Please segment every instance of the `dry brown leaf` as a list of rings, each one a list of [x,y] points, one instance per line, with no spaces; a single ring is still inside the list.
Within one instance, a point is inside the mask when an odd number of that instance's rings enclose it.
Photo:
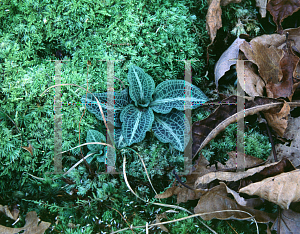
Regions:
[[[277,114],[275,107],[273,110],[263,111],[265,117],[268,123],[278,135],[282,137],[287,127],[288,120],[288,116],[290,113],[290,106],[289,106],[286,101],[283,106],[279,112]]]
[[[250,60],[258,66],[258,71],[263,80],[264,80],[265,84],[269,83],[271,81],[274,83],[278,83],[278,81],[282,79],[282,72],[279,65],[280,61],[283,56],[283,51],[273,46],[268,47],[262,44],[252,40],[249,44],[248,42],[243,42],[240,46],[240,50],[245,54],[246,58]]]
[[[28,147],[21,147],[26,150],[33,156],[33,148],[31,144],[29,144]]]
[[[288,126],[284,135],[284,138],[286,138],[292,141],[289,147],[286,142],[286,144],[279,144],[275,145],[275,149],[278,161],[279,160],[280,160],[284,157],[286,157],[291,161],[294,166],[298,168],[300,165],[300,117],[297,118],[289,117],[288,124]],[[269,157],[270,161],[270,162],[274,162],[274,156],[272,151]]]
[[[284,36],[283,34],[284,37],[287,32],[289,33],[289,34],[288,38],[293,41],[294,44],[293,45],[298,49],[296,50],[300,51],[300,27],[297,28],[285,29],[283,32]]]
[[[271,14],[273,17],[273,19],[277,26],[277,31],[278,33],[282,33],[282,30],[281,23],[283,20],[284,19],[291,15],[300,9],[300,1],[298,0],[269,0],[268,4],[267,5],[267,9]]]
[[[234,151],[233,151],[226,153],[229,155],[229,159],[227,160],[225,165],[224,165],[220,163],[217,164],[218,168],[218,170],[222,169],[223,170],[237,167],[237,157],[244,157],[245,161],[244,165],[246,169],[247,168],[254,167],[259,164],[260,164],[265,161],[263,160],[258,158],[250,155],[244,154],[240,152]]]
[[[221,6],[225,6],[231,3],[239,3],[243,0],[221,0],[221,4],[220,2]]]
[[[163,214],[156,214],[156,222],[154,223],[161,223],[161,219],[167,219],[167,217],[165,213],[161,213]],[[165,232],[169,233],[169,230],[162,224],[160,224],[157,226]]]
[[[280,50],[281,50],[287,47],[286,42],[286,33],[289,33],[288,41],[291,45],[291,49],[292,51],[296,50],[300,51],[300,27],[295,29],[287,29],[283,31],[284,35],[277,34],[265,35],[260,36],[252,39],[250,43],[256,42],[265,46],[268,48],[271,46],[273,46]],[[280,89],[281,86],[284,85],[284,89],[286,89],[287,85],[287,81],[289,81],[289,87],[293,87],[292,94],[298,85],[299,84],[295,84],[300,81],[295,79],[291,83],[293,75],[294,78],[300,78],[300,62],[297,62],[298,58],[285,52],[284,54],[286,61],[282,60],[280,62],[280,67],[283,71],[283,75],[278,77],[280,82],[284,77],[283,76],[285,73],[285,79],[286,81],[282,84],[269,84],[269,86],[280,86],[276,89],[280,92],[283,92]],[[274,89],[273,94],[267,88],[268,97],[289,97],[287,91],[291,92],[289,90],[282,90],[285,92],[282,94],[278,93],[277,95]],[[250,62],[246,62],[245,65],[245,73],[247,76],[247,70],[246,63],[249,67]],[[250,74],[256,73],[255,69],[251,69]],[[271,67],[274,65],[272,64],[269,66]],[[292,58],[288,58],[289,55]],[[253,97],[254,95],[249,94]],[[244,59],[244,57],[241,58]]]
[[[217,32],[217,30],[221,28],[222,26],[222,22],[221,18],[222,12],[220,5],[225,6],[230,3],[238,3],[242,1],[240,0],[207,0],[207,2],[209,6],[208,11],[206,17],[206,30],[208,31],[211,41],[212,42],[213,42],[216,36]]]
[[[214,72],[215,76],[215,82],[217,89],[218,87],[218,82],[220,78],[224,75],[226,71],[230,70],[230,66],[236,64],[236,60],[238,56],[239,52],[239,47],[241,43],[245,41],[244,39],[237,38],[231,45],[221,56],[215,66]]]
[[[262,18],[265,18],[266,16],[266,10],[267,0],[256,0],[256,7],[259,7],[259,11],[261,15]]]
[[[272,166],[277,164],[279,162],[275,162],[270,164],[257,167],[250,169],[246,171],[236,172],[224,172],[220,171],[216,172],[212,172],[205,174],[205,175],[198,178],[195,183],[195,188],[206,188],[208,184],[215,180],[224,181],[238,181],[242,179],[253,175],[258,172],[262,171],[264,168]]]
[[[176,186],[169,188],[164,192],[161,194],[157,194],[155,197],[155,198],[162,199],[170,197],[175,194],[179,194],[177,193],[179,192],[181,188]]]
[[[286,36],[284,35],[276,34],[272,34],[266,35],[259,36],[252,39],[251,42],[256,42],[261,44],[267,47],[273,46],[279,49],[281,49],[282,46],[285,45],[286,40]]]
[[[253,115],[259,112],[264,110],[268,110],[278,106],[282,105],[282,101],[279,100],[260,97],[251,98],[247,97],[245,101],[245,109],[237,113],[237,105],[222,105],[217,108],[210,116],[205,119],[198,121],[193,124],[191,129],[193,142],[192,149],[192,154],[194,158],[205,146],[207,144],[229,125],[249,115]],[[231,96],[231,97],[225,99],[220,103],[237,103],[237,96]]]
[[[265,86],[264,82],[259,75],[256,74],[254,64],[251,62],[247,61],[243,63],[243,66],[239,61],[236,66],[237,76],[238,81],[240,85],[248,95],[253,97],[258,96],[263,96],[263,90]],[[245,60],[246,58],[240,51],[238,58],[240,60]]]
[[[242,197],[235,191],[227,187],[225,183],[221,182],[220,183],[220,184],[224,184],[226,187],[227,193],[228,193],[232,194],[235,200],[238,204],[242,206],[246,206],[252,208],[258,207],[259,206],[263,204],[264,200],[265,199],[259,198],[254,198],[246,199]]]
[[[214,218],[224,220],[229,219],[244,220],[248,220],[250,215],[243,212],[223,211],[226,210],[239,210],[247,212],[254,216],[258,223],[263,223],[274,222],[276,215],[267,213],[262,211],[239,205],[236,201],[232,199],[227,196],[227,192],[225,184],[223,183],[213,188],[205,194],[200,198],[197,205],[194,209],[194,213],[198,214],[217,211],[222,211],[224,212],[219,212],[203,215],[199,215],[205,220],[210,220]]]
[[[19,215],[19,211],[16,207],[14,208],[10,211],[7,205],[4,206],[0,205],[0,212],[4,213],[6,216],[14,220],[18,220],[17,219]]]
[[[284,158],[279,162],[277,162],[253,168],[246,171],[234,172],[224,172],[220,171],[216,172],[211,172],[197,178],[194,188],[206,188],[208,184],[214,181],[214,180],[225,181],[238,181],[247,178],[247,181],[251,183],[252,182],[257,182],[269,177],[271,177],[279,174],[283,172],[295,170],[295,168],[292,164],[288,159]],[[242,186],[246,186],[245,182]]]
[[[287,45],[284,49],[284,55],[282,59],[280,61],[280,66],[283,76],[281,80],[280,79],[278,83],[273,83],[272,81],[267,84],[266,87],[267,96],[272,98],[285,97],[289,97],[290,102],[292,100],[292,96],[295,90],[298,85],[298,83],[294,84],[293,79],[293,74],[296,69],[296,67],[299,62],[299,57],[295,56],[292,51],[290,39],[287,43]]]
[[[296,202],[300,201],[300,170],[294,170],[294,171],[283,173],[279,175],[262,180],[261,182],[253,183],[239,190],[240,193],[245,193],[249,195],[256,195],[262,198],[274,203],[278,205],[283,209],[289,209],[290,202]]]
[[[177,204],[191,200],[195,200],[200,198],[207,190],[205,189],[201,190],[203,191],[189,189],[185,187],[173,186],[172,188],[168,188],[165,192],[161,194],[158,194],[154,197],[161,199],[170,197],[174,195],[177,195]],[[186,182],[185,184],[190,187],[193,188],[195,182],[199,175],[203,175],[216,169],[214,168],[208,168],[206,167],[210,164],[209,163],[205,157],[201,154],[201,156],[195,161],[195,165],[191,168],[189,175],[183,177],[186,177]]]
[[[185,202],[189,200],[195,200],[200,198],[207,190],[205,189],[201,190],[203,191],[197,190],[192,190],[185,187],[174,186],[172,187],[167,189],[164,193],[155,195],[157,196],[154,197],[157,198],[161,199],[170,197],[173,195],[177,195],[177,203]],[[198,176],[203,175],[209,172],[214,171],[215,171],[215,168],[208,168],[209,163],[203,155],[201,153],[201,156],[195,162],[195,163],[190,172],[189,175],[185,176],[186,178],[186,185],[192,188]]]
[[[271,230],[275,230],[278,232],[276,233],[289,234],[299,233],[300,227],[300,214],[295,212],[291,210],[282,210],[280,213],[280,217],[277,217],[271,228]],[[278,225],[278,221],[280,224],[280,230],[277,230]]]
[[[30,211],[32,212],[27,213],[25,220],[26,223],[24,227],[20,228],[13,228],[2,226],[0,224],[0,233],[7,234],[15,234],[21,231],[24,231],[23,234],[42,234],[50,227],[51,223],[47,222],[43,222],[43,221],[39,223],[40,220],[39,219],[35,211]]]
[[[222,22],[221,18],[222,12],[220,5],[220,1],[222,0],[212,0],[209,6],[208,11],[206,17],[206,30],[208,31],[211,41],[212,42],[213,42],[216,36],[217,32],[218,29],[222,27]]]

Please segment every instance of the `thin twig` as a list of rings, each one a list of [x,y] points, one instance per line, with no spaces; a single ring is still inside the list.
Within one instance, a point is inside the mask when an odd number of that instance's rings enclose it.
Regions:
[[[143,201],[147,204],[156,205],[160,206],[173,208],[182,210],[190,214],[192,214],[193,213],[188,210],[179,206],[153,202],[154,203],[149,203],[143,199],[138,196],[132,189],[128,181],[126,173],[126,158],[124,155],[123,164],[123,174],[125,182],[130,191],[138,198]],[[166,222],[167,223],[175,222],[177,221],[186,219],[192,217],[196,217],[201,224],[207,228],[212,232],[215,234],[217,234],[217,233],[197,217],[199,214],[195,215],[192,215],[185,218]],[[121,231],[128,230],[128,228],[120,230],[119,230],[112,233],[116,233]],[[159,225],[157,224],[153,224],[148,227]],[[165,224],[163,223],[158,223],[161,224]],[[247,213],[248,212],[243,212],[245,213]],[[142,228],[144,227],[143,225]],[[133,227],[136,228],[138,227]],[[244,211],[240,211],[242,212]]]
[[[125,86],[123,82],[121,82],[123,81],[116,77],[113,77],[119,80],[122,84],[123,85],[123,89],[125,89]]]
[[[82,160],[83,160],[86,167],[89,171],[92,176],[96,175],[95,174],[95,173],[91,167],[87,162],[85,158],[87,157],[83,157],[82,148],[80,147],[81,156],[81,160],[78,162],[82,162]],[[80,119],[79,124],[79,146],[80,144],[80,127],[81,121],[85,113],[86,109],[86,100],[85,102],[85,108],[83,113]],[[87,101],[88,85],[88,77],[89,61],[87,64],[87,84],[86,95],[86,99]]]
[[[229,222],[225,220],[227,223],[233,230],[236,234],[238,234],[235,229],[231,226]]]
[[[148,180],[149,181],[152,188],[156,195],[157,195],[157,193],[155,189],[154,190],[154,186],[153,186],[148,173],[147,170],[147,169],[142,158],[141,157],[136,151],[130,148],[126,148],[133,151],[137,154],[138,154],[139,157],[142,163],[146,173]]]
[[[112,143],[113,141],[113,146],[108,144],[103,144],[106,145],[107,145],[115,149],[115,144],[113,140],[113,136],[108,127],[107,122],[104,115],[102,108],[98,99],[94,94],[88,91],[84,88],[76,84],[57,84],[55,85],[54,85],[50,87],[45,90],[44,91],[40,96],[44,95],[44,93],[46,93],[49,89],[59,86],[66,86],[70,85],[71,86],[75,86],[81,88],[85,90],[89,93],[94,97],[96,101],[100,111],[106,128],[107,128],[108,134],[111,140]],[[76,146],[75,148],[77,148]]]
[[[265,122],[268,134],[272,147],[273,154],[275,162],[276,162],[278,161],[276,152],[275,147],[275,146],[271,132],[267,122]]]
[[[92,153],[85,156],[85,157],[80,160],[75,164],[66,172],[62,175],[65,175],[69,173],[75,168],[83,161],[84,161],[89,157],[95,154],[96,153]]]

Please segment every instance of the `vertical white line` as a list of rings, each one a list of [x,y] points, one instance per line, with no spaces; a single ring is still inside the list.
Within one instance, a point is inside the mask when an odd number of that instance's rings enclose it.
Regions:
[[[112,141],[114,141],[114,124],[110,124],[110,123],[114,123],[114,94],[114,60],[107,60],[107,122],[109,131],[108,133],[107,131],[107,143],[111,145],[114,145]],[[112,147],[107,147],[107,173],[115,173],[115,149],[111,148]],[[113,140],[109,137],[109,132],[110,132],[113,136]]]
[[[245,136],[244,128],[245,112],[240,112],[242,113],[238,116],[239,120],[237,122],[237,140],[236,155],[237,171],[244,171],[245,169],[245,146],[244,148],[245,140],[244,142]],[[237,112],[244,111],[245,109],[245,92],[244,94],[245,86],[245,80],[244,65],[244,61],[242,60],[237,60],[237,67],[241,67],[237,71],[237,76],[243,78],[239,80],[243,82],[237,82],[237,108]],[[239,93],[241,96],[238,95]]]
[[[192,77],[191,60],[185,60],[185,103],[184,107],[185,113],[185,121],[187,121],[190,127],[191,125],[192,127],[191,112],[192,107],[191,98],[191,91]],[[186,146],[184,150],[184,174],[188,174],[190,169],[192,166],[192,145],[191,136],[189,133],[190,129],[188,128],[187,130],[186,126],[186,122],[185,124],[184,133],[184,146]]]
[[[54,173],[57,174],[62,173],[62,124],[61,103],[61,86],[56,86],[55,89],[54,106],[55,111],[54,122]],[[61,84],[61,61],[59,60],[55,60],[55,85],[57,85]]]

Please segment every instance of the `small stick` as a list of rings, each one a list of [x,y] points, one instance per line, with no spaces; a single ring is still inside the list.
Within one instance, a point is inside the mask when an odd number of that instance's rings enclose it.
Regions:
[[[267,122],[265,122],[267,129],[269,137],[272,147],[273,154],[275,162],[276,162],[278,161],[276,152],[274,143],[271,132],[270,133],[270,129]]]

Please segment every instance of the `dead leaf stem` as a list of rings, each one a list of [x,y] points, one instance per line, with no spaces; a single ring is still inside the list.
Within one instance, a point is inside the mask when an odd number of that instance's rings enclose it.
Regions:
[[[275,146],[271,132],[269,127],[267,121],[265,122],[268,134],[272,147],[272,149],[274,157],[275,162],[276,162],[278,161],[276,152],[275,147]]]

